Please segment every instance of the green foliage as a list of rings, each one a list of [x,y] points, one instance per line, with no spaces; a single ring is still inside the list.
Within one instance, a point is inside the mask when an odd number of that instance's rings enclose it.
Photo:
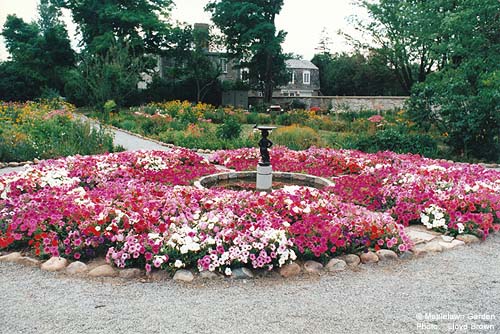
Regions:
[[[366,152],[375,152],[389,150],[398,153],[414,153],[429,157],[436,157],[438,152],[437,143],[430,135],[424,134],[414,134],[405,132],[401,132],[390,127],[389,129],[378,131],[374,134],[363,133],[363,134],[357,136],[353,144],[353,148]]]
[[[151,59],[142,55],[136,56],[131,55],[131,50],[130,46],[126,44],[117,43],[101,54],[85,51],[81,55],[81,59],[77,71],[73,71],[68,74],[65,90],[66,94],[71,101],[77,103],[81,101],[86,105],[96,107],[102,110],[105,102],[109,100],[114,100],[116,104],[120,106],[126,104],[128,98],[134,94],[137,90],[137,84],[141,79],[141,73],[144,73],[150,65]]]
[[[205,101],[205,97],[218,82],[218,78],[221,73],[221,68],[210,56],[207,51],[210,44],[214,44],[215,38],[208,28],[198,27],[192,28],[188,25],[179,25],[172,28],[169,37],[169,47],[164,53],[166,57],[168,65],[163,68],[164,75],[171,80],[180,81],[180,85],[192,84],[191,90],[195,93],[192,99],[198,102]]]
[[[347,95],[348,96],[372,96],[395,95],[404,95],[405,91],[401,87],[394,73],[389,67],[383,58],[378,53],[372,53],[367,57],[357,53],[350,55],[343,53],[334,55],[326,54],[316,54],[311,61],[320,69],[320,82],[321,90],[324,95],[337,96]]]
[[[224,122],[224,123],[218,126],[217,129],[216,133],[218,138],[224,139],[228,139],[228,140],[237,138],[240,136],[241,132],[241,124],[233,117],[228,117]]]
[[[39,97],[43,90],[50,89],[57,92],[63,92],[65,73],[74,66],[75,58],[65,26],[59,19],[60,13],[44,0],[39,4],[39,12],[40,18],[39,22],[26,23],[15,15],[8,15],[1,34],[4,38],[7,49],[11,56],[11,60],[1,64],[0,79],[0,99],[9,100],[27,100]]]
[[[272,141],[276,144],[287,146],[289,148],[295,150],[303,150],[308,148],[312,146],[321,146],[321,139],[318,133],[314,130],[310,128],[296,125],[291,125],[274,130],[272,134]]]
[[[212,150],[225,149],[230,149],[255,146],[255,140],[252,138],[245,138],[223,139],[217,136],[216,132],[209,128],[204,128],[201,132],[193,131],[193,126],[185,131],[176,131],[168,130],[159,134],[159,140],[179,146],[196,149],[208,149]]]
[[[17,62],[11,61],[8,61],[0,63],[0,99],[8,101],[21,101],[32,100],[41,95],[41,87],[43,86],[43,82],[42,78],[28,68]]]
[[[390,65],[407,95],[414,83],[425,81],[426,77],[435,67],[441,68],[443,57],[446,53],[446,49],[443,45],[443,40],[440,35],[440,25],[443,20],[447,20],[452,14],[453,9],[459,1],[430,0],[426,1],[414,0],[381,0],[376,2],[362,0],[357,2],[367,11],[370,18],[368,22],[359,19],[354,22],[357,28],[369,35],[376,45],[368,47],[381,56],[385,63]]]
[[[283,0],[273,1],[250,0],[246,1],[222,0],[211,0],[205,8],[212,14],[212,20],[225,36],[225,45],[230,54],[242,61],[241,66],[249,68],[250,82],[254,82],[264,93],[264,101],[268,104],[271,100],[273,87],[287,81],[285,61],[281,46],[286,34],[285,31],[276,31],[275,19],[283,7]]]
[[[307,107],[306,103],[302,102],[301,100],[295,99],[291,102],[290,107],[292,109],[301,109],[303,110],[307,108]]]
[[[117,105],[114,100],[109,100],[104,103],[103,108],[104,117],[105,119],[109,119],[110,114],[115,111],[116,111]]]
[[[434,125],[447,134],[447,144],[451,147],[454,154],[462,159],[479,159],[500,162],[500,38],[498,32],[500,21],[498,14],[498,0],[463,0],[457,2],[450,12],[449,17],[441,21],[438,35],[446,47],[445,62],[441,70],[431,74],[425,82],[414,87],[409,105],[410,116],[423,128],[427,129]]]
[[[109,100],[107,101],[106,101],[103,107],[104,111],[108,114],[112,113],[112,112],[116,111],[117,105],[115,101],[113,100]]]
[[[24,161],[36,159],[46,159],[79,154],[84,155],[97,154],[107,152],[112,152],[117,149],[113,146],[113,136],[107,130],[94,128],[88,123],[72,120],[66,115],[56,115],[49,117],[32,119],[31,121],[20,124],[14,124],[8,121],[4,123],[0,132],[0,161]],[[18,118],[15,114],[13,118]]]
[[[163,19],[167,17],[173,3],[171,0],[136,0],[130,1],[108,0],[50,0],[60,8],[70,9],[74,23],[78,26],[83,38],[83,42],[87,50],[91,49],[99,53],[105,52],[117,42],[126,43],[130,45],[133,54],[146,53],[157,53],[161,46],[165,45],[168,34],[168,26]]]
[[[224,110],[225,109],[220,108],[218,109],[210,110],[206,112],[205,112],[203,117],[208,120],[211,120],[212,123],[217,124],[223,124],[227,117],[227,115]]]
[[[113,152],[113,144],[112,135],[108,133],[103,129],[99,130],[92,128],[90,124],[77,121],[70,121],[63,117],[55,117],[46,121],[35,124],[30,133],[30,137],[36,149],[36,156],[42,159],[79,154],[86,155],[107,152]],[[31,159],[35,157],[25,157]]]
[[[286,126],[294,124],[304,124],[309,118],[309,117],[308,113],[304,110],[292,110],[294,111],[287,112],[276,116],[276,123],[280,125],[286,125]]]
[[[271,122],[271,116],[267,114],[254,112],[252,112],[247,115],[247,123],[250,124],[258,124],[256,125],[263,124],[270,124]]]

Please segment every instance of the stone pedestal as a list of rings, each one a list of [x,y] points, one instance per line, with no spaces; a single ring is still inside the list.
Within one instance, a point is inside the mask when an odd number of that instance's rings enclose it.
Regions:
[[[263,191],[267,191],[271,190],[272,186],[272,166],[264,166],[258,165],[257,168],[257,174],[256,189],[259,190]]]

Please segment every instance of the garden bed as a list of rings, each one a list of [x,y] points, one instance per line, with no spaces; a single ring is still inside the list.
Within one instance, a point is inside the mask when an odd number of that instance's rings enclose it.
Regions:
[[[0,165],[14,166],[13,163],[28,162],[40,159],[54,158],[77,154],[96,154],[115,151],[119,149],[113,146],[113,136],[104,129],[99,129],[86,122],[76,119],[73,114],[75,106],[57,99],[49,101],[20,103],[4,102],[0,101]]]
[[[453,236],[466,233],[483,237],[500,228],[500,173],[477,165],[459,164],[388,152],[377,154],[314,148],[299,153],[279,146],[271,154],[274,169],[286,172],[300,172],[334,179],[335,185],[320,190],[303,187],[279,189],[269,193],[215,189],[197,189],[191,185],[197,178],[218,172],[218,168],[186,148],[169,151],[129,152],[83,157],[77,156],[43,162],[22,172],[0,177],[0,250],[31,249],[35,255],[44,258],[60,256],[75,260],[86,259],[101,255],[118,267],[139,267],[150,271],[154,268],[176,271],[181,268],[195,268],[201,271],[228,272],[229,268],[246,267],[257,269],[273,269],[292,261],[313,259],[323,262],[338,255],[384,249],[406,253],[413,245],[403,229],[405,224],[422,224]],[[250,151],[233,150],[216,152],[211,159],[232,168],[243,169],[253,165],[256,155]]]

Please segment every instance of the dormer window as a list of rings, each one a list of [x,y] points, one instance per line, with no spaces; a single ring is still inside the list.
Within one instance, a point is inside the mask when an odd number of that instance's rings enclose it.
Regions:
[[[240,71],[240,80],[244,82],[250,81],[249,80],[249,69],[247,68],[241,68]]]
[[[220,60],[221,72],[225,74],[228,73],[228,68],[227,59],[221,58]]]
[[[310,83],[310,71],[304,71],[303,74],[303,84],[309,85]]]

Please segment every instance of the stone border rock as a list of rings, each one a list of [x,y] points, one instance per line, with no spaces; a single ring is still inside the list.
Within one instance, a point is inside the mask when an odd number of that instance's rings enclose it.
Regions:
[[[194,186],[199,189],[204,189],[209,188],[220,181],[243,179],[256,179],[257,173],[256,171],[242,171],[238,172],[234,171],[224,172],[202,177],[194,182]],[[309,184],[313,187],[326,187],[335,185],[333,182],[325,178],[315,176],[307,174],[286,172],[273,172],[273,180],[279,179],[289,181],[297,181]]]
[[[15,162],[5,162],[7,163],[0,162],[0,169],[6,168],[17,167],[21,167],[31,165],[35,165],[41,162],[40,161],[40,160],[35,158],[33,161]]]
[[[375,252],[370,251],[360,254],[348,254],[333,258],[324,265],[316,261],[294,262],[283,266],[272,271],[250,269],[245,267],[232,269],[230,277],[219,273],[206,271],[198,273],[185,269],[177,270],[172,278],[165,270],[151,272],[147,275],[144,269],[132,268],[119,269],[106,263],[104,259],[95,259],[86,264],[79,261],[70,262],[66,259],[58,257],[53,257],[44,262],[28,256],[24,256],[20,252],[0,253],[0,262],[10,262],[28,266],[38,267],[45,271],[61,273],[68,276],[88,278],[108,278],[137,279],[143,282],[151,282],[171,279],[176,282],[186,283],[226,278],[237,280],[245,280],[268,276],[271,272],[285,279],[301,276],[318,276],[366,267],[376,266],[380,263],[391,265],[396,265],[399,261],[422,257],[427,254],[436,253],[448,250],[468,244],[479,243],[480,239],[473,235],[460,235],[455,238],[427,229],[422,225],[406,227],[406,234],[411,238],[415,245],[412,250],[398,255],[393,250],[382,249]]]

